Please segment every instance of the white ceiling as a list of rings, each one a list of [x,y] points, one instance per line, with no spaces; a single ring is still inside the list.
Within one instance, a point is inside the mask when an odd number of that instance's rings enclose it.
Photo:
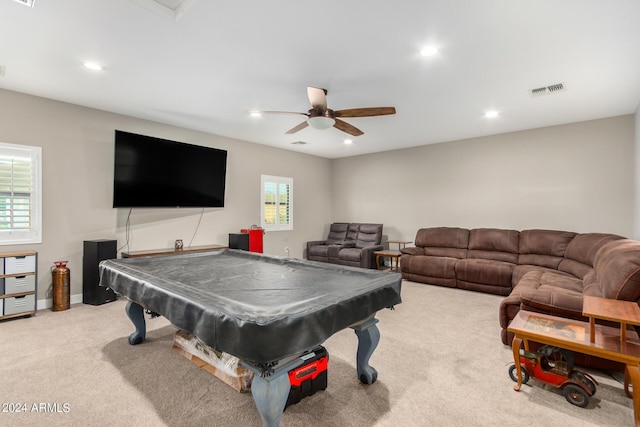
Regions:
[[[305,153],[333,158],[634,113],[640,102],[640,0],[402,0],[373,2],[369,0],[323,1],[273,0],[37,0],[33,9],[12,0],[0,0],[0,84],[2,88]],[[361,107],[396,106],[396,116],[344,119],[365,132],[348,147],[341,142],[349,136],[335,129],[317,130],[309,127],[292,136],[284,133],[305,118],[298,115],[271,115],[253,118],[245,111],[254,109],[305,112],[310,108],[306,93],[307,85],[328,89],[328,108],[341,109]],[[532,98],[528,90],[563,82],[568,90],[551,95]],[[419,50],[432,43],[441,49],[435,57],[422,57]],[[99,61],[106,69],[92,73],[80,64],[87,60]],[[501,113],[497,119],[484,119],[483,113],[493,108]],[[292,145],[301,140],[308,145]]]

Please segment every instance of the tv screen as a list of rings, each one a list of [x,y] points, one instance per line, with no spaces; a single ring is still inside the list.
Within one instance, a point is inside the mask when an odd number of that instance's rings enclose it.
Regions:
[[[224,207],[227,151],[213,148],[183,143],[116,130],[115,135],[113,208],[150,207]]]

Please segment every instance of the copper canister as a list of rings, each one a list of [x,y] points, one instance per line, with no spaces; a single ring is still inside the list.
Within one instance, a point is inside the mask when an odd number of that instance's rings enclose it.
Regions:
[[[58,261],[54,263],[56,268],[52,268],[52,294],[53,300],[52,311],[63,311],[70,308],[70,269],[66,267],[67,261]]]

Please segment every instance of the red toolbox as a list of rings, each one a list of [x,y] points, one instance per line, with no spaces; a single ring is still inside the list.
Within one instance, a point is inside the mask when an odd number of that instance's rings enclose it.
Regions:
[[[306,360],[304,364],[288,372],[291,388],[285,407],[299,402],[303,398],[312,395],[317,391],[327,389],[327,383],[328,353],[324,347],[318,346],[306,354],[300,357]]]
[[[248,229],[241,229],[241,233],[249,234],[249,251],[257,253],[263,253],[263,243],[264,229],[257,227],[253,226]]]

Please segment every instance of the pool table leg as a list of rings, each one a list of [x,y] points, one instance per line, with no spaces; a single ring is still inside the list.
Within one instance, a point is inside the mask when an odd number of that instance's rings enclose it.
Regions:
[[[278,427],[290,392],[290,381],[286,371],[281,371],[273,374],[272,376],[265,378],[259,375],[255,375],[252,381],[251,390],[255,404],[261,416],[264,427]]]
[[[144,311],[143,307],[136,303],[132,301],[128,301],[125,310],[127,315],[134,325],[136,329],[128,338],[130,345],[136,345],[141,343],[145,340],[146,336],[146,325],[144,315]]]
[[[378,345],[380,338],[380,332],[376,325],[378,321],[376,318],[372,318],[362,325],[354,326],[353,328],[358,338],[357,363],[357,371],[360,382],[364,384],[373,384],[377,379],[377,370],[369,365],[369,360]]]

